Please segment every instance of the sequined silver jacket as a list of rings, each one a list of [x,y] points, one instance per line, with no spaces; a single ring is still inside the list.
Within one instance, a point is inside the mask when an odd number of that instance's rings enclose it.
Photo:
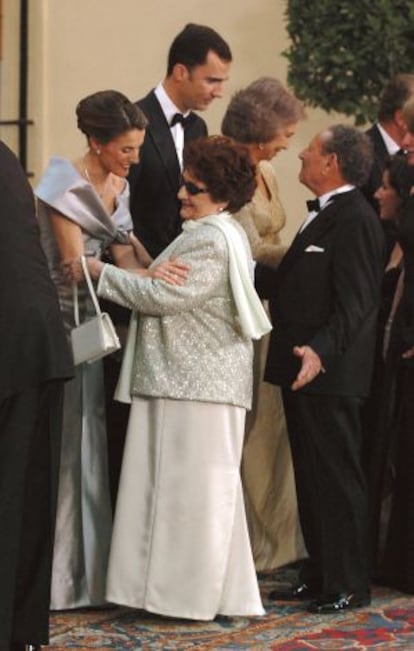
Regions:
[[[105,265],[98,287],[99,295],[140,313],[130,394],[224,403],[250,408],[252,388],[252,342],[240,332],[230,285],[228,269],[228,251],[226,241],[221,231],[213,226],[206,224],[201,227],[182,233],[156,261],[173,255],[190,266],[190,272],[186,284],[179,286],[169,285],[163,281],[140,277],[110,265]],[[250,249],[244,232],[242,232],[247,254],[251,257]]]

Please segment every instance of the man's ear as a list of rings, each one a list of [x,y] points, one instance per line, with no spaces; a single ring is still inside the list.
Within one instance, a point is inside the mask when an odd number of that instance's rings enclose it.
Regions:
[[[174,66],[172,71],[172,75],[175,81],[179,82],[185,80],[187,80],[189,76],[189,72],[187,67],[183,64],[177,62]]]
[[[324,175],[325,175],[332,172],[333,170],[338,171],[339,167],[338,168],[338,163],[337,154],[333,152],[330,153],[325,155],[324,158],[324,167],[323,171]]]
[[[404,134],[405,134],[407,130],[407,124],[402,111],[401,109],[397,109],[394,113],[394,121],[397,126],[403,135]]]

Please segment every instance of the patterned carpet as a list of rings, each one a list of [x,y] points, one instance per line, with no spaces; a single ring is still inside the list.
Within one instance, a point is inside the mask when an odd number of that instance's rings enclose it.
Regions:
[[[307,651],[311,650],[336,651],[375,649],[390,651],[401,649],[414,651],[414,597],[383,588],[374,588],[371,606],[342,614],[319,616],[309,614],[301,604],[269,602],[266,597],[270,590],[280,584],[280,573],[260,577],[260,584],[267,614],[262,618],[218,618],[213,622],[194,622],[164,618],[144,612],[125,608],[112,608],[105,610],[89,610],[54,613],[51,619],[51,642],[48,651],[68,649],[104,651],[111,650],[179,651],[189,649],[193,651],[239,649],[285,651]]]

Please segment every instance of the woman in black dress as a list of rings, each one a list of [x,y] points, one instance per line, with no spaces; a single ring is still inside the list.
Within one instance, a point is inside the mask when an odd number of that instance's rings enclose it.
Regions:
[[[381,582],[406,592],[414,593],[414,485],[412,479],[412,465],[414,457],[414,162],[409,159],[405,174],[403,192],[407,194],[399,212],[398,225],[398,240],[403,252],[403,271],[396,292],[394,303],[391,309],[391,323],[390,340],[386,358],[386,372],[385,385],[388,408],[388,417],[383,421],[389,434],[386,448],[384,482],[390,492],[390,514],[386,531],[384,548],[379,567],[379,575]]]
[[[394,378],[385,373],[384,349],[388,344],[390,332],[392,307],[397,285],[401,272],[403,255],[401,247],[397,241],[386,264],[382,285],[381,302],[378,319],[375,360],[370,395],[362,411],[364,427],[363,458],[370,495],[370,547],[372,571],[375,577],[377,570],[379,550],[383,548],[383,537],[384,525],[380,526],[380,522],[384,517],[383,503],[389,492],[389,480],[385,481],[385,477],[389,477],[389,443],[392,436],[390,427],[383,425],[388,422],[392,411],[389,398],[393,393],[390,389],[390,383]],[[403,205],[409,195],[412,181],[412,169],[408,166],[406,158],[402,156],[396,156],[388,161],[383,173],[382,184],[374,195],[378,202],[380,218],[385,222],[397,222]]]

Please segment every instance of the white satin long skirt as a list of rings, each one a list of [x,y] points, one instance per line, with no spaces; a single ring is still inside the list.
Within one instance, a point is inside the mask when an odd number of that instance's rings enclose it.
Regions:
[[[239,471],[243,442],[245,410],[239,407],[200,402],[150,398],[135,398],[132,403],[116,510],[107,581],[107,600],[113,602],[169,616],[211,621],[217,614],[231,616],[264,615],[256,576],[248,533]]]

